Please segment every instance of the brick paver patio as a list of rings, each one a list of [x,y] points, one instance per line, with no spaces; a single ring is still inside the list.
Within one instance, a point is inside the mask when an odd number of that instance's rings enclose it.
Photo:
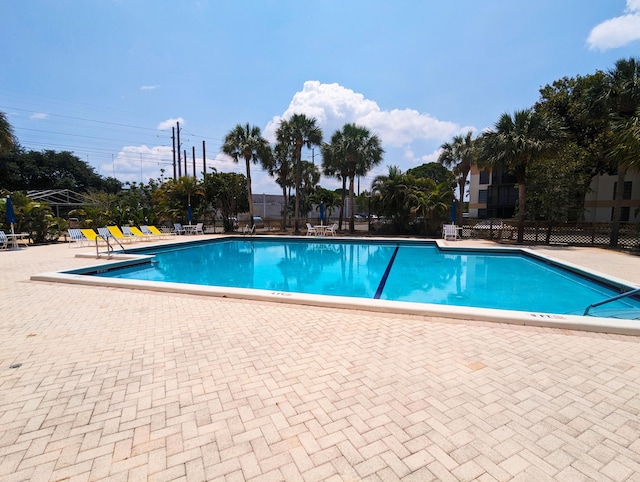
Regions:
[[[498,480],[577,480],[640,481],[640,338],[559,330],[291,305],[30,281],[35,273],[95,264],[97,260],[74,258],[80,250],[57,245],[0,253],[2,315],[0,319],[0,481],[169,480],[207,481],[218,480]],[[554,248],[551,254],[640,283],[639,258],[609,251]]]

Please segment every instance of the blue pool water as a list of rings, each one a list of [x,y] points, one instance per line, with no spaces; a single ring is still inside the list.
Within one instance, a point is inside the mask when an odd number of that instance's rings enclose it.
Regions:
[[[153,262],[94,274],[98,276],[266,290],[462,306],[563,314],[582,314],[588,305],[619,294],[620,290],[526,255],[512,252],[485,252],[461,249],[442,251],[434,244],[410,242],[365,242],[312,240],[228,239],[144,250],[155,255]],[[602,316],[602,310],[609,312],[635,310],[640,313],[640,299],[625,299],[593,310],[592,315]]]

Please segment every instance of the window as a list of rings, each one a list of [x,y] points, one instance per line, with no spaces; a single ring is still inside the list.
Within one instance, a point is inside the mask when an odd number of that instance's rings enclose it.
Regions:
[[[631,199],[632,191],[632,181],[625,181],[624,183],[623,194],[623,200],[627,200]],[[613,197],[614,201],[616,199],[617,189],[617,182],[615,182],[614,185],[613,193]]]
[[[478,202],[481,203],[487,203],[487,196],[488,192],[485,188],[484,190],[479,190],[478,194],[479,194]]]
[[[630,211],[630,207],[628,206],[624,206],[621,208],[621,212],[620,221],[623,222],[627,222],[629,221]],[[611,221],[614,221],[614,209],[612,206],[611,211]]]
[[[488,171],[480,171],[479,176],[479,184],[489,184],[490,177]]]

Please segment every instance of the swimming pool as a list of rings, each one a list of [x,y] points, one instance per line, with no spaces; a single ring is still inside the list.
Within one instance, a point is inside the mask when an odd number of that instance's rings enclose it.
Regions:
[[[590,304],[609,298],[629,289],[604,280],[591,278],[580,272],[513,250],[442,249],[432,242],[274,239],[275,238],[228,239],[136,250],[132,252],[154,256],[144,262],[99,272],[82,272],[99,277],[165,283],[172,283],[269,291],[273,293],[293,293],[365,299],[374,304],[376,300],[555,314],[581,315]],[[640,313],[640,299],[626,298],[593,310],[593,315],[629,317],[629,313]]]

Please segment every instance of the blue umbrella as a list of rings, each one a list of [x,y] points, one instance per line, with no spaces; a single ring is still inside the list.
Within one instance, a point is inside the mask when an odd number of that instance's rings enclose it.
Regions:
[[[324,204],[325,203],[321,202],[319,207],[319,211],[320,223],[323,224],[324,218]]]
[[[193,218],[193,214],[191,205],[189,203],[187,213],[187,218],[190,225],[191,223]]]
[[[450,221],[453,223],[455,223],[457,219],[457,201],[455,198],[452,203]]]
[[[16,220],[15,215],[13,204],[11,199],[10,196],[7,196],[6,201],[6,222],[10,225],[12,233],[13,235],[14,229],[14,224],[16,224]]]

